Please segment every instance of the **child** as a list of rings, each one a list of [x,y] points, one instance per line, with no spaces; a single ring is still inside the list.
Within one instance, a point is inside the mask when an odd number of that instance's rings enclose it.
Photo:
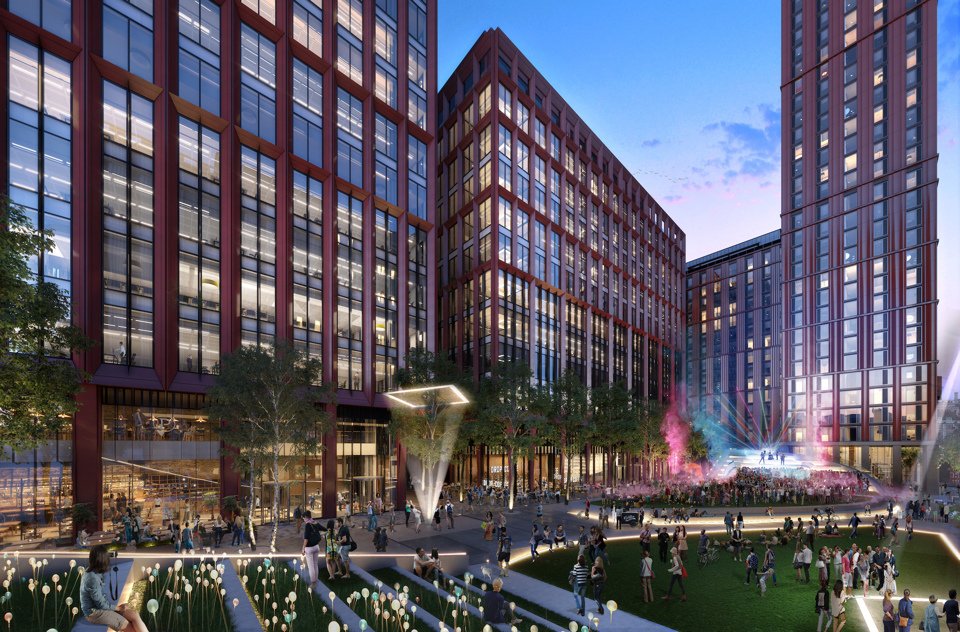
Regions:
[[[773,568],[767,566],[759,575],[758,589],[762,598],[764,596],[767,590],[767,579],[773,575]]]

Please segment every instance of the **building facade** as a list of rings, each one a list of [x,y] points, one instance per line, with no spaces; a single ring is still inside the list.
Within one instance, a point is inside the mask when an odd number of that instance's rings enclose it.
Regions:
[[[782,240],[784,267],[784,420],[787,440],[797,452],[821,453],[842,463],[868,470],[879,478],[900,482],[930,423],[936,406],[936,262],[937,110],[936,97],[937,6],[935,0],[784,0],[782,4]]]
[[[773,447],[781,442],[782,332],[782,266],[779,229],[778,230],[691,261],[686,265],[686,393],[688,410],[695,416],[701,416],[716,433],[711,440],[732,449],[757,450]]]
[[[73,320],[97,344],[73,359],[91,376],[71,428],[33,455],[4,454],[0,500],[4,515],[24,515],[24,507],[42,507],[35,521],[48,525],[75,500],[90,503],[104,514],[120,503],[141,505],[150,520],[213,510],[225,494],[248,494],[221,453],[215,430],[204,414],[204,392],[212,384],[218,359],[241,345],[268,345],[286,339],[323,362],[324,379],[337,385],[336,428],[324,440],[325,453],[284,472],[283,513],[302,502],[329,515],[381,495],[390,502],[406,489],[402,451],[387,431],[384,392],[392,387],[398,365],[410,347],[433,347],[434,208],[434,151],[436,80],[436,0],[103,0],[4,0],[0,6],[0,27],[8,61],[0,71],[2,87],[0,142],[7,166],[0,174],[1,190],[29,210],[38,227],[53,231],[57,248],[36,262],[36,272],[71,294]],[[269,506],[271,487],[263,484],[263,506]]]
[[[501,30],[491,29],[483,33],[440,91],[438,103],[438,181],[439,296],[438,347],[478,380],[498,361],[527,363],[539,383],[553,382],[565,369],[572,369],[589,388],[621,381],[638,397],[671,402],[682,373],[682,272],[685,259],[685,234]],[[553,479],[552,458],[538,458],[528,480]],[[495,485],[503,472],[503,461],[482,467]]]

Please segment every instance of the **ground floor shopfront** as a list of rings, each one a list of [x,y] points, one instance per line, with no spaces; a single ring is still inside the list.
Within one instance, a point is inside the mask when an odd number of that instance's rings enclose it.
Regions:
[[[568,462],[561,453],[551,446],[536,447],[531,455],[515,459],[517,487],[518,491],[551,490],[561,489],[567,482],[575,488],[587,485],[610,485],[616,482],[628,482],[663,478],[667,470],[666,461],[662,459],[649,460],[623,451],[610,455],[598,446],[588,446],[581,452],[572,456]],[[479,485],[486,488],[503,489],[508,485],[510,459],[506,451],[479,446],[470,449],[467,455],[452,462],[447,481],[465,488]]]
[[[234,469],[218,438],[217,423],[207,417],[203,395],[122,388],[86,387],[73,423],[54,439],[33,451],[0,453],[0,544],[27,539],[71,539],[73,503],[83,502],[93,509],[104,529],[113,524],[128,507],[135,507],[154,530],[190,515],[211,519],[227,496],[235,496],[243,503],[254,497],[254,520],[269,521],[275,493],[279,493],[279,518],[289,520],[298,504],[326,517],[365,511],[367,503],[380,499],[385,506],[402,505],[406,497],[404,453],[388,429],[388,409],[342,405],[331,411],[337,418],[335,429],[325,435],[317,455],[295,457],[284,462],[278,487],[271,478],[256,478],[253,484]]]

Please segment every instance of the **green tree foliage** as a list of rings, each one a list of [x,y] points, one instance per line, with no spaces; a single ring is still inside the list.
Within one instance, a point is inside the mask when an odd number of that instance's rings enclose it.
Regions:
[[[651,400],[637,402],[638,412],[637,427],[632,436],[630,448],[641,455],[647,480],[651,479],[653,475],[654,465],[657,460],[665,458],[669,454],[669,450],[661,430],[667,408],[659,402]]]
[[[288,343],[282,342],[271,348],[244,346],[221,359],[215,384],[208,392],[208,406],[210,417],[221,421],[220,435],[238,470],[249,477],[251,493],[249,501],[251,513],[254,506],[254,481],[257,476],[271,475],[273,487],[273,530],[271,538],[271,551],[275,550],[279,521],[279,501],[281,493],[280,469],[295,464],[297,457],[307,454],[316,454],[321,448],[322,436],[332,425],[323,405],[332,401],[332,389],[316,386],[320,382],[321,369],[319,360],[308,357]]]
[[[697,429],[691,430],[687,446],[687,458],[691,461],[700,463],[706,460],[708,456],[709,448],[703,432]]]
[[[592,443],[603,448],[605,456],[605,481],[612,486],[616,484],[616,474],[613,468],[614,457],[617,452],[627,446],[631,436],[636,432],[638,425],[638,409],[634,404],[630,393],[622,383],[616,383],[594,388],[591,393],[592,416],[591,437]]]
[[[568,500],[570,492],[569,485],[573,460],[584,450],[588,436],[586,430],[590,411],[586,388],[576,373],[567,368],[556,382],[538,388],[535,395],[534,410],[539,416],[540,422],[537,426],[537,434],[541,441],[550,445],[560,452],[563,462],[561,469],[561,485],[564,489]]]
[[[416,397],[418,408],[396,403],[391,410],[391,430],[407,450],[408,456],[414,458],[420,465],[419,485],[422,492],[431,484],[443,481],[451,458],[458,448],[458,439],[466,406],[451,399],[449,390],[429,389],[418,395],[411,394],[404,397],[405,401]],[[406,366],[398,372],[398,383],[401,389],[455,385],[463,394],[467,392],[463,379],[454,364],[444,357],[426,350],[414,350],[406,357]]]
[[[538,425],[538,417],[533,408],[536,391],[532,384],[532,372],[526,364],[499,362],[493,368],[492,375],[481,383],[477,414],[480,439],[487,445],[505,450],[508,457],[508,509],[513,511],[516,489],[516,460],[528,454],[537,443],[535,430]]]
[[[960,472],[960,425],[956,422],[942,422],[940,437],[936,444],[936,461],[938,465],[946,463],[955,472]]]
[[[60,430],[76,410],[76,397],[86,376],[69,359],[71,353],[88,348],[92,344],[77,327],[70,325],[70,301],[66,293],[57,285],[37,277],[35,271],[40,253],[53,251],[52,233],[37,231],[24,209],[3,198],[0,202],[0,339],[3,349],[0,356],[0,443],[18,451],[36,448]]]

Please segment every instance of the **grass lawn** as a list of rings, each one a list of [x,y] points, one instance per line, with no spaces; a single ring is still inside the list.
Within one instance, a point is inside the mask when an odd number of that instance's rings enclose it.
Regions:
[[[401,591],[405,585],[409,588],[409,600],[436,617],[439,621],[444,622],[451,628],[455,628],[464,632],[480,632],[485,625],[481,620],[471,615],[464,615],[462,607],[457,617],[452,616],[454,606],[432,589],[423,588],[416,582],[394,570],[389,568],[376,570],[371,573],[383,582],[387,590],[396,591],[395,585],[399,583]],[[474,606],[478,606],[478,596],[468,597],[468,602]]]
[[[815,584],[797,584],[792,566],[793,546],[776,547],[779,587],[770,586],[765,597],[761,598],[754,585],[744,586],[744,563],[732,561],[724,551],[719,561],[700,569],[696,561],[697,536],[689,539],[690,556],[687,563],[689,577],[685,581],[689,602],[679,602],[676,587],[671,602],[660,601],[669,584],[668,567],[659,562],[657,544],[651,549],[656,577],[653,582],[655,603],[642,603],[639,582],[640,547],[637,539],[609,542],[607,551],[612,563],[607,569],[609,577],[603,600],[614,599],[622,609],[683,632],[704,629],[705,624],[714,632],[741,632],[745,630],[767,630],[807,632],[817,624],[814,609]],[[909,544],[903,536],[894,551],[900,571],[898,589],[911,588],[916,610],[926,604],[926,596],[934,592],[942,599],[948,589],[960,586],[960,566],[937,536],[917,534]],[[576,547],[542,554],[536,562],[525,561],[510,569],[569,590],[567,576],[576,559]],[[857,605],[851,601],[847,606],[848,618],[845,632],[867,632]],[[821,546],[850,545],[847,538],[821,538],[816,541],[816,550]],[[880,600],[868,600],[875,621],[879,622]],[[875,538],[863,536],[856,540],[861,547],[877,545]],[[569,604],[561,604],[560,612],[565,615],[572,607],[572,597]],[[747,535],[755,540],[760,533],[754,532]]]
[[[79,608],[79,597],[80,575],[76,567],[57,575],[57,583],[53,582],[54,573],[26,572],[20,575],[4,573],[4,577],[10,579],[9,586],[0,590],[0,630],[5,626],[8,630],[43,631],[53,628],[60,630],[70,630],[81,614],[73,615],[73,608]],[[36,584],[31,591],[28,583],[32,578]],[[6,614],[13,615],[9,622],[5,621]],[[44,595],[44,586],[49,588],[48,594]]]
[[[230,632],[234,629],[227,609],[233,606],[224,603],[220,594],[219,571],[208,562],[201,564],[185,564],[179,569],[172,567],[156,569],[151,582],[149,578],[136,581],[130,601],[131,606],[137,607],[141,617],[150,630],[202,630],[206,632]],[[151,599],[156,599],[158,607],[156,613],[149,613],[148,606]]]
[[[288,628],[307,630],[327,630],[329,623],[336,620],[329,606],[329,601],[309,589],[309,583],[304,581],[287,565],[286,560],[273,560],[269,568],[261,561],[257,564],[248,564],[245,570],[246,575],[240,572],[241,580],[246,577],[245,587],[249,595],[258,597],[252,602],[262,624],[265,619],[272,620],[275,615],[278,621],[265,629],[271,632],[280,631],[285,622]],[[289,596],[292,591],[297,596],[294,602],[289,602]],[[272,607],[274,603],[278,604],[276,611]],[[288,616],[292,618],[296,614],[292,621],[287,621]]]

